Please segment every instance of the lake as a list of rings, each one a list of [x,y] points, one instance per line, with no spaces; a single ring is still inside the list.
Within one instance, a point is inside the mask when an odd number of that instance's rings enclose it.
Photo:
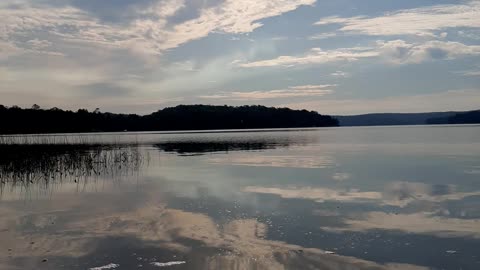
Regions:
[[[424,126],[332,128],[223,132],[76,134],[3,137],[0,155],[0,269],[346,269],[480,269],[480,125],[460,126]]]

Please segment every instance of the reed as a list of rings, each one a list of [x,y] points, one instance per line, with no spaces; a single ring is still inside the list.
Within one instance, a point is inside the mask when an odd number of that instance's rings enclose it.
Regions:
[[[19,188],[26,191],[33,186],[42,186],[48,188],[67,182],[83,183],[100,178],[117,179],[137,173],[149,162],[148,154],[141,150],[137,143],[121,144],[114,141],[106,142],[99,142],[90,137],[82,136],[2,136],[0,140],[0,190],[2,194],[7,188],[11,190]]]
[[[63,134],[53,134],[55,135],[47,134],[44,135],[40,134],[38,135],[0,135],[0,146],[5,145],[129,145],[138,145],[138,139],[136,136],[133,138],[129,137],[128,140],[122,140],[122,136],[116,135],[80,134],[73,135]]]

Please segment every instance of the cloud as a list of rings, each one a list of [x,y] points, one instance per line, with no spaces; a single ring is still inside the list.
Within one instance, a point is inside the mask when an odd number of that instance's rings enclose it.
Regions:
[[[342,71],[336,71],[330,74],[331,76],[345,78],[350,77],[350,74],[346,72]]]
[[[284,98],[305,97],[317,97],[322,96],[333,93],[333,90],[331,89],[337,85],[303,85],[301,86],[294,86],[283,89],[263,91],[237,92],[238,91],[230,92],[223,92],[211,95],[207,95],[199,96],[199,98],[206,99],[219,99],[240,101],[247,100],[253,100],[276,99]]]
[[[412,63],[419,63],[430,60],[453,59],[464,56],[471,55],[480,55],[480,46],[473,45],[469,46],[458,42],[430,41],[420,44],[408,43],[402,40],[395,40],[391,41],[378,41],[379,49],[381,51],[381,55],[391,62],[399,64]]]
[[[227,0],[220,5],[202,10],[199,17],[174,26],[172,31],[166,32],[165,42],[160,46],[164,49],[175,48],[182,44],[205,37],[214,32],[233,34],[240,34],[252,32],[263,25],[259,21],[263,19],[280,15],[287,12],[292,11],[303,5],[313,5],[316,0],[277,0],[273,1],[265,0],[249,0],[243,1]]]
[[[316,40],[327,39],[329,38],[338,36],[338,33],[336,32],[325,32],[327,33],[322,33],[310,36],[310,37],[307,38],[310,40]]]
[[[480,40],[480,29],[469,29],[467,30],[461,30],[457,32],[458,36],[461,36],[459,37],[475,40]]]
[[[434,32],[444,30],[451,28],[480,28],[480,20],[477,19],[480,12],[480,1],[473,0],[462,4],[439,5],[410,9],[402,10],[376,17],[359,16],[355,17],[327,17],[322,19],[315,23],[315,25],[327,25],[336,24],[341,26],[339,30],[347,33],[356,34],[380,36],[407,35],[434,36]]]
[[[272,38],[271,39],[271,40],[276,41],[284,41],[290,39],[286,36],[277,36]]]
[[[197,91],[211,88],[211,81],[216,81],[220,86],[234,80],[250,75],[224,67],[237,56],[214,56],[203,62],[197,52],[171,58],[161,57],[169,50],[196,39],[200,39],[214,33],[238,34],[242,38],[248,35],[242,35],[260,27],[262,19],[283,14],[304,5],[312,5],[316,0],[236,1],[212,1],[208,6],[188,5],[184,0],[142,0],[139,5],[133,1],[121,1],[118,5],[128,6],[128,10],[123,11],[117,6],[111,11],[104,8],[107,4],[88,3],[84,4],[77,1],[71,5],[47,1],[16,1],[15,5],[2,3],[0,11],[0,61],[9,71],[0,90],[3,104],[23,106],[37,102],[43,106],[57,106],[71,109],[80,106],[89,108],[90,101],[75,99],[85,91],[77,86],[85,85],[104,86],[112,91],[104,91],[104,100],[95,100],[98,106],[111,109],[117,112],[126,109],[130,112],[145,113],[164,105],[163,99],[169,100],[169,105],[175,105],[175,100],[181,100],[180,92]],[[122,12],[132,13],[128,18],[108,20],[101,13]],[[130,100],[113,97],[115,93],[126,93],[125,89],[134,89],[136,99]],[[142,74],[142,80],[128,77],[131,73]],[[102,11],[93,11],[95,5],[102,5]],[[190,12],[187,19],[181,12]],[[113,90],[112,85],[121,91]],[[97,94],[92,90],[88,93]]]
[[[28,43],[21,42],[22,38],[28,37],[34,34],[41,34],[52,40],[59,40],[63,42],[74,42],[89,43],[110,48],[127,48],[136,53],[149,54],[160,54],[166,50],[174,48],[191,41],[205,37],[214,32],[235,34],[248,33],[263,25],[259,21],[263,19],[280,15],[286,12],[292,11],[303,5],[312,5],[316,0],[280,0],[272,1],[264,0],[256,1],[252,0],[242,1],[228,0],[216,6],[200,9],[198,17],[170,26],[169,19],[185,6],[184,0],[170,0],[157,2],[144,9],[136,11],[138,16],[128,23],[118,23],[106,22],[81,9],[71,6],[60,7],[36,6],[25,4],[11,8],[0,9],[0,24],[6,26],[0,28],[0,40],[13,44],[24,50]],[[34,43],[39,46],[39,41]]]
[[[18,54],[22,52],[15,46],[15,45],[10,42],[2,41],[0,37],[0,60],[7,59],[7,58]]]
[[[33,39],[26,42],[31,45],[32,49],[39,50],[41,50],[51,46],[53,44],[50,41],[46,40]]]
[[[248,68],[261,67],[267,67],[282,66],[287,67],[292,66],[314,64],[321,64],[333,62],[346,61],[355,61],[364,58],[369,58],[378,56],[380,54],[369,47],[354,47],[352,48],[343,48],[325,51],[319,48],[312,48],[306,55],[300,56],[280,56],[276,58],[267,60],[263,60],[239,64],[240,67]]]
[[[463,76],[480,76],[480,69],[473,69],[469,70],[465,70],[456,72],[453,73],[459,74]]]
[[[261,0],[250,0],[242,1],[228,0],[219,6],[205,9],[198,18],[176,26],[176,31],[189,34],[195,34],[188,31],[181,31],[182,29],[197,30],[200,32],[216,30],[227,33],[232,33],[236,34],[250,32],[263,25],[257,21],[262,19],[277,16],[287,12],[292,11],[303,5],[313,5],[316,0],[277,0],[273,1]]]
[[[325,51],[319,48],[313,48],[305,56],[280,56],[276,58],[267,60],[262,60],[244,63],[240,62],[235,62],[238,66],[246,68],[265,67],[273,67],[278,66],[289,67],[301,65],[316,65],[342,61],[356,61],[363,58],[372,58],[381,57],[392,63],[399,64],[419,63],[430,60],[453,59],[464,56],[471,55],[480,55],[480,46],[474,45],[466,45],[458,42],[442,41],[430,41],[422,43],[409,43],[403,40],[396,40],[388,41],[378,40],[375,46],[344,48]],[[341,75],[341,73],[333,73],[336,75]]]
[[[108,75],[99,68],[93,68],[71,67],[67,69],[58,67],[53,67],[48,69],[28,68],[16,69],[0,68],[0,75],[1,73],[3,82],[25,83],[26,85],[35,86],[43,85],[47,83],[57,83],[62,85],[62,87],[77,86],[88,84],[101,83],[101,82],[109,79]],[[27,84],[33,81],[33,85]],[[0,89],[0,93],[4,90]]]

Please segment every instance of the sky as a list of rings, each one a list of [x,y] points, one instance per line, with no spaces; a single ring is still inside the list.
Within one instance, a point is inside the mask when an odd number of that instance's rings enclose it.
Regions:
[[[343,115],[377,112],[419,112],[480,109],[480,0],[451,1],[439,0],[160,0],[1,0],[0,5],[0,105],[28,107],[38,103],[42,108],[58,107],[73,110],[83,108],[114,112],[146,114],[165,107],[181,104],[260,105],[313,110],[326,114]]]

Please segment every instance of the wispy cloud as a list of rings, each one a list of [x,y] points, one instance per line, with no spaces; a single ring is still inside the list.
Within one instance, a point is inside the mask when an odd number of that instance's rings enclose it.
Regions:
[[[276,41],[284,41],[289,39],[288,37],[284,36],[279,36],[271,38],[271,40]]]
[[[350,77],[350,74],[346,72],[342,71],[336,71],[330,74],[331,76],[345,78]]]
[[[460,36],[460,37],[475,40],[480,40],[480,29],[470,29],[466,30],[461,30],[456,33]]]
[[[337,85],[302,85],[300,86],[293,86],[286,89],[282,89],[262,91],[238,92],[239,91],[227,92],[221,92],[216,94],[210,95],[203,95],[199,98],[208,99],[219,99],[240,101],[247,100],[254,100],[277,99],[285,98],[302,97],[317,97],[322,96],[333,93],[333,88]]]
[[[313,35],[307,38],[310,40],[316,40],[327,39],[329,38],[338,36],[338,33],[336,32],[325,32],[327,33],[322,33]]]
[[[480,76],[480,69],[470,69],[472,70],[467,70],[453,72],[456,74],[459,74],[463,76]]]
[[[313,48],[306,54],[302,56],[280,56],[274,59],[262,60],[244,63],[236,63],[238,66],[246,68],[263,67],[273,67],[278,66],[289,67],[303,65],[323,64],[344,61],[356,61],[365,58],[372,58],[381,57],[391,63],[400,64],[419,63],[430,60],[437,60],[452,59],[470,55],[480,55],[480,46],[474,45],[466,45],[460,42],[442,41],[435,40],[422,43],[409,43],[403,40],[396,40],[386,41],[378,40],[374,46],[345,48],[325,51],[319,48]],[[339,76],[343,74],[334,72],[333,76]]]
[[[327,25],[336,24],[341,26],[339,30],[345,32],[357,34],[381,36],[402,35],[409,35],[432,36],[434,32],[451,28],[463,27],[468,28],[480,28],[480,20],[477,19],[480,12],[480,1],[473,0],[462,4],[437,5],[419,8],[402,10],[376,17],[361,16],[353,17],[330,17],[324,18],[315,23],[317,25]]]
[[[286,67],[299,65],[320,64],[342,61],[355,61],[364,58],[368,58],[378,56],[378,53],[371,48],[365,47],[356,47],[352,48],[344,48],[325,51],[319,48],[313,48],[306,54],[302,56],[280,56],[276,58],[267,60],[262,60],[239,64],[240,67],[248,68],[257,67],[263,67],[286,66]]]
[[[480,46],[474,45],[469,46],[458,42],[430,41],[423,43],[408,43],[402,40],[394,40],[392,41],[377,41],[381,55],[385,57],[391,62],[400,64],[409,63],[419,63],[430,60],[443,59],[452,59],[469,55],[480,55]]]
[[[252,0],[244,1],[227,0],[219,5],[200,10],[197,18],[191,19],[168,27],[169,19],[185,6],[184,0],[170,0],[155,3],[146,9],[137,11],[140,15],[145,14],[150,16],[140,16],[127,24],[119,24],[107,23],[76,7],[40,7],[26,4],[10,8],[0,9],[0,24],[6,26],[0,28],[0,40],[24,50],[28,44],[21,41],[22,37],[29,36],[33,33],[40,33],[51,39],[72,42],[85,42],[113,48],[127,48],[135,52],[150,54],[159,54],[169,49],[174,48],[191,41],[205,37],[214,32],[237,34],[252,32],[263,25],[259,20],[280,15],[286,12],[292,11],[303,5],[312,5],[316,0],[280,0],[270,1],[264,0],[256,1]],[[34,40],[34,45],[46,47],[48,39],[41,43]]]

